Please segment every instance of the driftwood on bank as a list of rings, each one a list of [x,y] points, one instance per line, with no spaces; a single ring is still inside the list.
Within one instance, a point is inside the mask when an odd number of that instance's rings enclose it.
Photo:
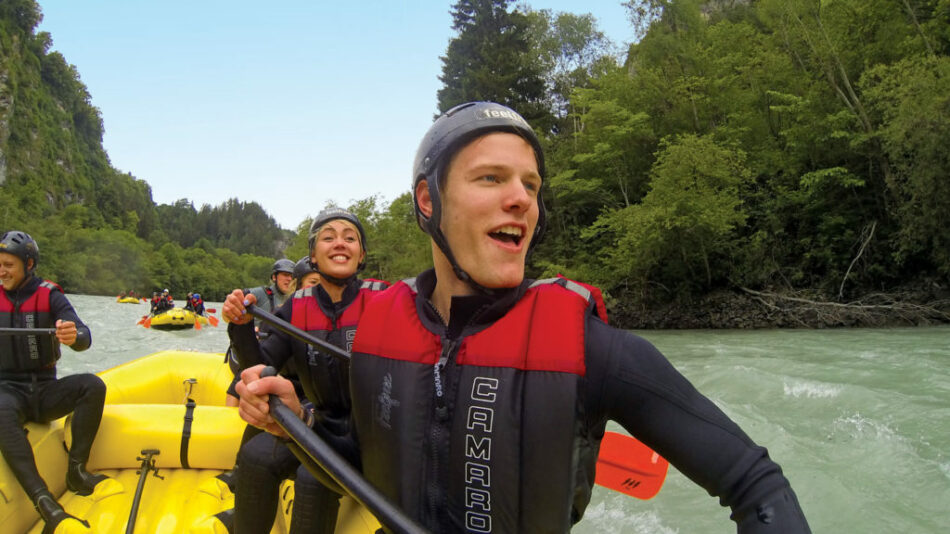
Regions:
[[[724,329],[870,327],[893,326],[917,326],[950,323],[950,291],[945,284],[925,281],[894,289],[892,292],[867,294],[848,302],[827,300],[810,291],[794,291],[776,292],[738,287],[732,290],[719,290],[687,302],[680,301],[651,305],[631,299],[618,298],[612,300],[609,306],[612,322],[622,328],[635,329]]]
[[[788,295],[739,288],[770,310],[783,314],[799,322],[805,327],[813,327],[817,324],[828,326],[880,326],[900,324],[919,325],[950,322],[950,299],[935,300],[922,304],[900,300],[896,295],[884,293],[869,294],[857,300],[846,303],[816,300]]]

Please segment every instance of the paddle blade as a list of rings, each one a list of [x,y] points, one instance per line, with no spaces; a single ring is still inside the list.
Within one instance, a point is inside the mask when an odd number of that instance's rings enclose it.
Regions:
[[[216,308],[205,308],[205,311],[210,314],[216,313],[217,312]]]
[[[595,482],[602,486],[637,498],[646,500],[655,496],[661,488],[668,470],[668,461],[634,438],[614,432],[607,431],[602,442],[597,464]]]
[[[146,328],[150,328],[151,317],[149,316],[144,320],[143,325]]]
[[[144,322],[148,317],[149,316],[144,316],[135,324],[142,325]]]
[[[196,316],[194,322],[194,329],[196,330],[200,330],[201,328],[201,324],[198,316]]]
[[[213,315],[209,315],[207,318],[209,322],[213,327],[217,327],[219,323],[219,320],[215,317]]]

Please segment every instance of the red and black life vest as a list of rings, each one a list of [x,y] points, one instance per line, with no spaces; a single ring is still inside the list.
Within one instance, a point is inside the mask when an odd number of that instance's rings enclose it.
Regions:
[[[353,416],[360,443],[364,475],[411,515],[436,532],[567,532],[589,503],[598,446],[577,421],[585,366],[584,342],[586,320],[599,304],[599,292],[569,280],[560,278],[534,282],[520,299],[500,320],[460,340],[448,340],[428,330],[418,318],[414,280],[399,283],[370,302],[362,318],[351,361]]]
[[[320,308],[316,293],[317,286],[302,289],[292,293],[292,324],[318,338],[350,351],[358,324],[368,302],[389,286],[380,280],[365,279],[362,283],[356,296],[342,311],[337,317],[330,317]],[[324,409],[339,414],[348,414],[350,408],[349,383],[349,367],[338,358],[318,352],[311,347],[308,351],[308,361],[306,366],[298,365],[297,369],[306,395],[317,409]]]
[[[0,336],[0,370],[28,372],[52,368],[60,357],[60,346],[55,336],[43,335],[39,336]],[[50,298],[53,291],[63,291],[56,283],[45,280],[39,284],[34,293],[23,302],[18,305],[9,299],[6,291],[0,288],[0,327],[12,328],[48,328],[54,326],[55,320],[51,312]]]

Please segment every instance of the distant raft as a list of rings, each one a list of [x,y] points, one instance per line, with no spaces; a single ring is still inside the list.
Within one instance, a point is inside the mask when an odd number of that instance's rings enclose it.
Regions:
[[[139,303],[140,299],[136,297],[117,297],[116,302],[121,303]]]
[[[208,325],[208,318],[204,316],[195,314],[193,311],[175,307],[166,311],[153,315],[150,321],[150,327],[159,330],[177,330],[194,328],[196,321],[201,325]]]

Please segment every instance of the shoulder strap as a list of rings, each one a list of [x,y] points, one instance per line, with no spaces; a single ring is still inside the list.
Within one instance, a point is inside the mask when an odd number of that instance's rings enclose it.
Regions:
[[[529,288],[533,288],[545,284],[556,284],[574,292],[581,296],[589,302],[593,302],[595,306],[598,317],[606,323],[608,322],[608,318],[605,304],[601,291],[598,287],[569,279],[559,274],[557,277],[553,278],[537,280],[530,284]]]
[[[58,291],[64,293],[63,289],[57,284],[51,281],[47,280],[43,280],[39,286],[44,287],[52,291]]]

